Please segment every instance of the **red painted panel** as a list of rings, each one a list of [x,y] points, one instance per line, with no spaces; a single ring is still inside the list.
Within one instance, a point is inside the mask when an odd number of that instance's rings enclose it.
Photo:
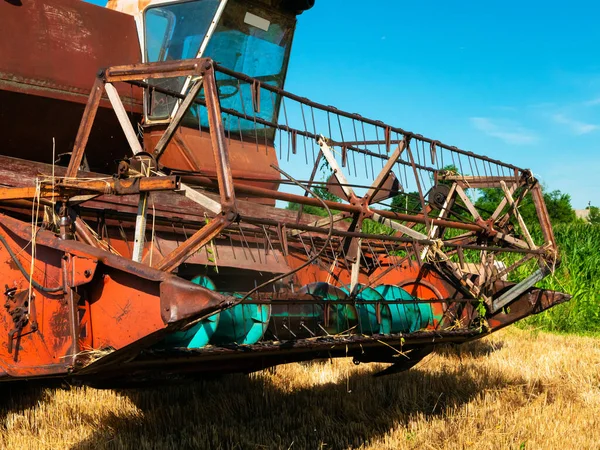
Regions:
[[[0,28],[4,37],[0,42],[0,89],[15,90],[32,94],[85,102],[99,68],[115,65],[136,63],[141,61],[141,54],[135,22],[131,16],[76,0],[29,0],[16,2],[0,1]]]

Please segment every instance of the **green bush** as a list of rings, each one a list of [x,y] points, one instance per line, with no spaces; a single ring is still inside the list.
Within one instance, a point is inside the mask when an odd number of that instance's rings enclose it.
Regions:
[[[522,326],[529,326],[538,327],[548,331],[583,333],[600,333],[600,226],[576,222],[571,224],[558,225],[554,227],[557,243],[560,249],[562,263],[555,273],[539,283],[539,287],[565,292],[573,296],[570,302],[555,307],[543,313],[529,318],[522,322]]]

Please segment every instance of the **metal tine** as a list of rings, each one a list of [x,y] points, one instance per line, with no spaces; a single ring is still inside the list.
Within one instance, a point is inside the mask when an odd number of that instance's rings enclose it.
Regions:
[[[264,141],[265,149],[265,154],[268,155],[269,148],[268,141],[267,130],[267,126],[265,125],[264,124],[262,128],[263,132]]]
[[[277,133],[278,133],[279,141],[279,159],[280,161],[283,160],[283,152],[282,154],[283,149],[282,138],[283,132],[282,130],[278,130]]]
[[[309,233],[308,236],[310,240],[311,244],[311,251],[315,249],[316,247],[316,246],[313,239],[312,233]]]
[[[363,250],[362,252],[362,248],[360,252],[360,257],[363,259],[365,267],[370,271],[371,270],[371,266],[368,262],[365,256]]]
[[[406,254],[409,265],[412,268],[414,266],[414,262],[412,257],[413,253],[409,250],[409,244],[404,244],[403,246]]]
[[[337,260],[339,257],[338,252],[335,251],[333,247],[332,240],[331,241],[330,239],[329,244],[332,254],[332,259],[337,261]]]
[[[329,134],[328,138],[332,140],[334,140],[332,133],[331,122],[329,109],[327,112],[327,116],[328,128]]]
[[[356,128],[356,122],[354,118],[353,117],[352,122],[353,128],[355,141],[358,142],[358,136]],[[351,153],[353,160],[354,169],[355,173],[355,176],[358,177],[358,175],[356,165],[356,156],[354,151],[351,152]]]
[[[467,160],[469,163],[469,165],[471,170],[471,174],[473,175],[480,176],[476,162],[475,163],[475,171],[473,168],[472,158],[469,156],[467,156]]]
[[[291,146],[290,147],[291,141],[291,133],[288,129],[288,131],[286,131],[287,141],[287,162],[291,161],[290,160],[290,156]]]
[[[450,155],[452,159],[452,166],[457,169],[460,173],[462,176],[463,174],[461,168],[460,169],[459,164],[457,164],[455,160],[455,156],[454,152],[450,152]]]
[[[286,251],[283,233],[285,232],[280,223],[278,223],[277,229],[277,233],[279,241],[283,256],[286,257],[288,256],[287,249]]]
[[[305,244],[301,234],[299,234],[297,235],[301,243],[306,254],[307,258],[311,258],[311,255]]]
[[[459,164],[459,168],[461,176],[465,177],[465,174],[462,163],[462,159],[461,155],[457,155],[457,157]]]
[[[303,123],[305,132],[308,133],[308,129],[304,110],[304,106],[302,102],[300,102],[300,106]],[[307,148],[306,143],[306,136],[303,136],[303,141],[304,145],[305,155],[306,164],[308,164]],[[312,148],[313,163],[317,162],[316,161],[316,157],[314,151],[314,145]]]
[[[341,141],[339,142],[345,142],[345,140],[344,136],[341,122],[341,118],[339,114],[337,114],[337,119],[340,132]]]
[[[433,154],[434,152],[434,157],[432,163],[434,165],[434,169],[438,170],[442,167],[440,164],[440,154],[442,150],[441,148],[436,145],[438,144],[434,142],[434,143],[430,144],[434,147]]]
[[[370,251],[372,255],[376,265],[381,269],[381,265],[380,265],[378,256],[373,249],[369,241],[366,241],[367,246],[368,246]]]
[[[411,245],[416,257],[417,262],[419,267],[421,267],[423,266],[423,262],[420,255],[420,246],[417,242],[413,242]]]
[[[257,153],[260,151],[259,147],[260,147],[258,135],[258,128],[256,118],[256,112],[253,117],[254,127],[254,132],[256,145],[256,149]]]
[[[287,160],[289,163],[290,157],[290,129],[288,117],[286,104],[285,100],[285,96],[281,98],[281,103],[284,114],[285,126],[286,124],[288,135],[288,151]]]
[[[231,235],[229,234],[227,235],[229,239],[232,252],[234,259],[237,259],[237,257],[235,253],[235,245],[233,244],[233,240]]]
[[[240,82],[238,79],[237,84],[238,92],[240,97],[240,101],[244,117],[248,117],[245,108],[245,103],[242,95],[242,91]],[[238,116],[238,126],[240,134],[240,139],[242,143],[242,148],[244,148],[244,142],[242,132],[241,120]]]
[[[376,137],[378,154],[381,155],[381,150],[380,141],[378,133],[378,127],[374,126]],[[372,156],[369,156],[370,165],[371,169],[371,173],[372,179],[375,179],[374,169],[373,158]],[[382,166],[383,168],[383,159],[381,159]],[[367,145],[365,145],[365,150],[367,147]]]
[[[256,244],[258,258],[260,263],[262,263],[263,262],[261,256],[260,245],[257,238],[255,245]],[[265,252],[266,250],[266,241],[264,246],[265,248]]]
[[[496,172],[497,176],[501,176],[500,171],[500,167],[496,164],[493,165],[493,167],[491,162],[489,162],[490,169],[490,173],[492,173],[494,167],[496,168]]]
[[[387,259],[392,262],[392,266],[393,264],[396,268],[397,266],[397,265],[394,260],[397,258],[394,256],[389,252],[384,240],[381,240],[381,245],[382,245],[387,256]]]
[[[413,155],[416,159],[417,164],[422,165],[423,165],[423,161],[421,159],[421,152],[420,145],[421,141],[416,137],[412,138],[412,142],[414,142],[414,148]]]
[[[483,171],[484,176],[488,176],[487,170],[484,162],[480,160],[476,160],[476,164],[478,167],[478,171]]]
[[[399,164],[401,166],[404,173],[405,183],[406,181],[405,187],[404,185],[405,190],[408,189],[409,184],[408,169],[407,165],[403,164],[400,164],[400,162],[396,163]]]
[[[244,147],[244,141],[242,131],[241,120],[238,116],[237,120],[238,122],[238,127],[239,131],[240,139],[242,146],[243,149]]]
[[[292,130],[289,137],[291,140],[292,154],[296,155],[297,153],[297,131],[294,129],[292,129]]]
[[[266,239],[268,244],[268,247],[266,249],[265,256],[268,256],[268,249],[270,248],[275,259],[278,264],[279,262],[279,260],[276,254],[275,250],[273,246],[270,238],[269,238],[267,230],[265,226],[263,225],[262,227],[265,234]]]
[[[354,169],[355,178],[356,177],[358,177],[357,162],[356,164],[357,155],[355,151],[353,151],[349,150],[349,153],[352,159],[352,165]]]
[[[242,228],[240,224],[238,224],[239,229],[243,240],[243,244],[245,243],[248,250],[253,261],[254,262],[256,263],[256,260],[253,254],[253,252],[246,238]]]
[[[343,255],[344,262],[347,268],[350,268],[351,266],[351,264],[349,263],[347,255],[344,248],[344,245],[340,245],[339,248],[341,249],[342,257]]]
[[[377,150],[379,155],[381,155],[382,154],[381,149],[380,140],[378,130],[379,127],[375,126],[374,126],[376,138],[377,144]],[[383,165],[383,162],[382,163]]]
[[[429,186],[431,182],[430,178],[428,177],[424,177],[423,171],[422,170],[418,170],[419,177],[421,181],[421,185],[423,186],[423,191],[425,204],[428,205],[428,200],[426,196],[425,198],[425,194],[429,191],[431,187]]]
[[[484,161],[478,161],[481,163],[484,173],[484,174],[486,177],[489,176],[488,173],[486,166],[486,162]]]
[[[303,144],[305,159],[305,164],[308,165],[309,163],[308,157],[308,153],[306,141],[306,136],[302,136],[302,140]]]
[[[366,142],[367,142],[365,130],[364,123],[365,122],[361,121],[362,132],[363,138],[363,142],[365,142],[364,149],[367,150],[367,147]],[[368,178],[368,170],[367,163],[366,154],[363,153],[364,159],[365,177]]]

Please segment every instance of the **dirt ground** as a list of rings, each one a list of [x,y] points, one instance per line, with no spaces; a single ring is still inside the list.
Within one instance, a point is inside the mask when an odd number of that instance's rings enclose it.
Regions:
[[[371,376],[386,365],[354,365],[348,360],[289,365],[249,376],[237,375],[192,384],[139,390],[98,390],[87,388],[0,387],[0,447],[11,449],[178,449],[411,449],[600,449],[600,338],[563,336],[511,328],[490,337],[461,347],[440,350],[406,373],[379,378]]]

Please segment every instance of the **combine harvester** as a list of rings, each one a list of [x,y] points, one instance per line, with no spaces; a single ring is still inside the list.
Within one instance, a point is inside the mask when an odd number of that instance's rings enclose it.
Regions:
[[[530,171],[460,149],[384,123],[313,102],[283,90],[297,16],[313,6],[314,0],[280,0],[110,1],[106,9],[75,0],[0,0],[0,170],[0,282],[4,289],[4,309],[0,314],[0,378],[5,381],[54,377],[101,386],[232,372],[252,372],[283,363],[333,357],[353,357],[355,362],[392,362],[384,374],[407,370],[432,351],[435,345],[471,341],[569,299],[568,295],[534,287],[557,266],[557,249],[540,186]],[[533,240],[517,208],[527,195],[534,201],[543,238]],[[482,211],[473,200],[483,188],[501,192],[495,209]]]

